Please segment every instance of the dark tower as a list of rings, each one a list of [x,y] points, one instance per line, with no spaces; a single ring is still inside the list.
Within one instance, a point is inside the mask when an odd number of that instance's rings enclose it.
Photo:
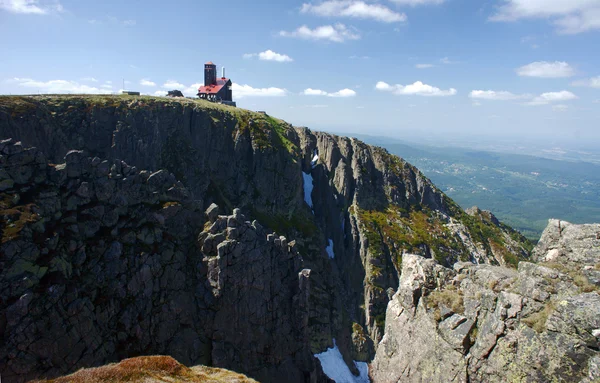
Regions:
[[[217,72],[216,65],[211,62],[209,62],[205,64],[205,76],[204,85],[207,86],[212,85],[216,85],[217,81]]]

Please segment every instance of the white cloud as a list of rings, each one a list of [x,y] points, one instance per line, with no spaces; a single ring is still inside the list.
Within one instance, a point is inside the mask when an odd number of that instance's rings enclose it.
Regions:
[[[180,89],[187,87],[186,86],[174,80],[168,80],[168,81],[164,83],[162,87],[165,88],[171,89],[172,90],[177,89],[181,90]]]
[[[474,90],[470,92],[469,97],[474,99],[491,100],[510,100],[525,99],[533,97],[527,94],[519,95],[506,91],[481,90]]]
[[[136,24],[136,20],[130,19],[126,20],[125,20],[122,22],[124,26],[135,26]]]
[[[322,26],[312,29],[304,25],[291,32],[285,31],[280,31],[278,35],[285,37],[293,37],[310,40],[327,40],[340,43],[349,40],[355,40],[360,39],[360,35],[353,29],[347,27],[343,24],[337,23],[339,24]]]
[[[422,5],[437,5],[441,4],[445,2],[445,0],[390,0],[393,2],[399,5],[417,6]]]
[[[156,86],[156,83],[147,79],[143,79],[140,81],[140,85],[145,86]]]
[[[233,83],[232,88],[233,93],[235,98],[251,97],[255,96],[262,97],[278,97],[287,95],[287,90],[280,88],[273,87],[265,88],[255,88],[249,85],[244,85]]]
[[[501,21],[506,22],[515,21],[521,19],[528,19],[543,18],[550,19],[558,28],[558,33],[570,34],[574,34],[596,29],[600,29],[600,0],[503,0],[503,4],[499,8],[498,12],[490,18],[493,21]]]
[[[35,14],[42,15],[57,12],[63,12],[64,10],[63,6],[57,1],[22,0],[0,0],[0,9],[13,13],[30,14]]]
[[[78,83],[79,82],[64,80],[52,80],[44,82],[26,78],[15,78],[10,81],[21,87],[28,88],[34,93],[40,92],[41,93],[66,93],[89,94],[97,94],[110,92],[110,89],[103,89]]]
[[[257,56],[260,60],[266,61],[287,62],[291,62],[294,60],[289,56],[284,54],[280,54],[275,52],[271,50],[267,50],[259,53],[252,53],[244,54],[243,57],[245,59],[250,59]]]
[[[564,112],[568,110],[570,106],[562,104],[557,104],[559,105],[554,105],[552,106],[553,110],[561,112]]]
[[[187,97],[192,97],[197,96],[198,90],[198,89],[205,84],[202,83],[195,83],[182,90],[182,93]]]
[[[550,62],[543,61],[541,62],[534,62],[516,69],[517,74],[520,76],[532,77],[547,78],[559,78],[570,77],[575,74],[575,70],[566,62],[558,62],[560,61]]]
[[[111,85],[112,83],[112,81],[105,81],[106,84]]]
[[[378,21],[387,23],[404,22],[407,18],[406,14],[396,12],[385,6],[380,4],[370,4],[363,1],[351,0],[329,0],[318,4],[304,3],[301,8],[301,13],[311,13],[319,16],[332,17],[344,17],[364,19],[372,19]]]
[[[305,95],[316,96],[326,96],[327,94],[328,93],[322,90],[318,89],[307,88],[309,89],[304,90],[303,94]]]
[[[98,80],[92,77],[85,77],[80,79],[82,80],[80,81],[93,82],[98,82]]]
[[[167,91],[159,90],[158,90],[154,92],[154,95],[157,96],[162,97],[167,95]]]
[[[577,86],[582,86],[596,88],[600,88],[600,76],[599,76],[588,79],[575,81],[570,85]]]
[[[440,58],[440,62],[447,65],[456,64],[460,63],[458,62],[460,61],[453,61],[448,58],[449,57],[445,57],[441,59]]]
[[[364,56],[353,55],[348,57],[351,59],[361,59],[366,60],[370,59],[370,56],[368,56],[364,55]]]
[[[417,64],[416,63],[415,68],[420,69],[426,69],[434,67],[436,65],[430,64]]]
[[[353,90],[348,88],[345,88],[336,92],[331,93],[318,89],[317,89],[308,88],[303,91],[302,95],[315,96],[340,97],[351,97],[356,96],[357,93]]]
[[[550,92],[544,93],[536,97],[531,101],[525,104],[534,106],[539,105],[546,105],[555,102],[562,102],[577,99],[578,97],[574,94],[565,90],[557,92]]]
[[[409,85],[399,85],[401,84],[391,85],[381,81],[376,84],[376,90],[387,91],[394,93],[392,94],[401,95],[408,95],[431,96],[452,96],[457,94],[457,90],[453,88],[447,90],[443,90],[439,88],[429,85],[425,84],[419,80],[414,83]]]

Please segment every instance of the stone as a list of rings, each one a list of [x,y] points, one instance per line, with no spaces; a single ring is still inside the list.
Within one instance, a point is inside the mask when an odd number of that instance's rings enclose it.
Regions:
[[[205,214],[208,219],[211,223],[215,222],[216,218],[218,217],[218,213],[219,207],[214,203],[212,203],[207,209],[205,212]]]

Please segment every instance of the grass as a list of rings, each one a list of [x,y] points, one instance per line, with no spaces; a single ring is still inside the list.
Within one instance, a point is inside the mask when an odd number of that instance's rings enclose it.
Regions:
[[[546,267],[552,268],[570,277],[573,283],[579,288],[580,292],[585,293],[596,291],[600,290],[600,288],[594,284],[590,283],[588,278],[584,275],[580,269],[573,265],[569,265],[555,262],[542,263],[542,265]]]
[[[27,224],[38,221],[39,217],[36,213],[33,212],[34,204],[19,205],[15,206],[13,205],[11,197],[8,193],[0,193],[0,221],[1,243],[5,243],[18,238],[21,232]]]
[[[434,316],[437,321],[441,320],[441,307],[444,306],[450,309],[455,313],[460,314],[464,314],[464,302],[462,292],[459,290],[455,290],[452,286],[448,286],[446,289],[433,291],[426,297],[426,303],[429,308],[434,310]]]
[[[256,383],[256,381],[241,374],[222,369],[201,366],[189,368],[179,363],[170,356],[143,356],[134,358],[126,359],[116,364],[111,364],[96,368],[82,369],[73,374],[55,379],[35,381],[31,383],[119,383],[121,382],[144,383],[174,382],[183,383]]]
[[[454,236],[450,232],[433,212],[425,209],[421,210],[411,209],[410,211],[396,206],[392,206],[383,211],[371,210],[358,210],[358,214],[362,223],[368,242],[369,249],[372,255],[376,257],[382,256],[387,248],[391,252],[392,260],[397,268],[401,268],[402,252],[404,251],[426,256],[426,248],[432,249],[436,256],[438,261],[445,264],[446,260],[442,256],[452,252],[459,254],[465,250],[461,242]]]
[[[533,329],[537,332],[540,333],[545,330],[546,322],[550,314],[554,311],[556,307],[556,303],[553,301],[549,301],[544,307],[543,309],[524,318],[520,321]]]

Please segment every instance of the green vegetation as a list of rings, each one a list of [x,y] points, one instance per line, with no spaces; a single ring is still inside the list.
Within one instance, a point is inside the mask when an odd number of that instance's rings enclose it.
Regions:
[[[11,195],[7,193],[0,193],[0,220],[1,244],[18,238],[24,227],[29,223],[33,223],[39,220],[39,216],[33,211],[35,204],[15,205],[12,201]]]
[[[447,286],[444,290],[434,290],[427,296],[425,301],[428,308],[434,310],[434,316],[437,321],[441,320],[441,307],[443,306],[451,310],[455,313],[460,314],[464,314],[464,304],[462,292],[451,286]]]
[[[401,268],[401,256],[403,252],[409,252],[421,255],[427,255],[428,250],[433,251],[437,260],[441,263],[446,263],[445,256],[449,253],[461,253],[465,250],[461,241],[450,233],[449,229],[445,227],[440,219],[436,217],[434,212],[426,210],[413,210],[409,211],[396,206],[392,206],[384,211],[367,210],[358,210],[358,214],[363,226],[368,242],[369,250],[374,257],[381,257],[388,250],[396,267]]]
[[[550,314],[555,310],[556,306],[556,302],[550,300],[544,307],[543,309],[526,317],[522,318],[522,322],[533,329],[537,332],[540,333],[544,331],[546,327],[546,322]]]
[[[544,266],[552,268],[562,273],[567,275],[578,288],[579,288],[580,292],[584,293],[596,291],[600,291],[600,287],[590,282],[589,280],[583,273],[576,265],[553,262],[543,263]]]
[[[252,209],[252,214],[258,221],[260,224],[273,230],[279,234],[288,234],[295,230],[303,234],[305,238],[313,236],[317,231],[317,227],[311,218],[301,211],[296,211],[289,215],[276,215],[265,213],[256,209]]]

